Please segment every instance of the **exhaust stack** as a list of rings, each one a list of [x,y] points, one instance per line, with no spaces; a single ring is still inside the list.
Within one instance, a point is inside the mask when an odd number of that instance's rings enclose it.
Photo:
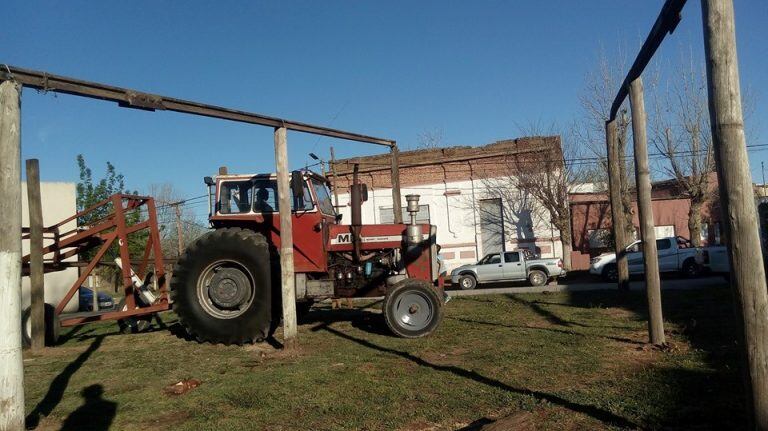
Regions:
[[[415,194],[406,195],[407,209],[410,215],[410,222],[407,227],[406,232],[406,243],[413,245],[418,244],[422,242],[422,233],[421,226],[417,225],[416,221],[416,217],[419,210],[419,202],[420,196]]]

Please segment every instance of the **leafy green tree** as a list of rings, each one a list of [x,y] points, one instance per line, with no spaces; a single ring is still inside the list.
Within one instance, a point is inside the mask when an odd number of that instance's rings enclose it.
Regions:
[[[77,185],[77,208],[78,212],[85,210],[107,199],[111,196],[118,193],[127,194],[137,194],[125,188],[125,176],[118,172],[113,164],[107,161],[105,174],[102,178],[94,180],[92,171],[87,165],[84,157],[81,153],[77,158],[80,180]],[[96,224],[113,212],[113,204],[109,202],[78,218],[78,226],[83,227]],[[129,235],[128,241],[130,253],[132,260],[140,258],[143,254],[148,234],[147,229]],[[141,221],[143,217],[141,211],[135,210],[126,213],[126,221],[129,226]],[[119,247],[115,241],[103,258],[102,262],[112,262],[114,258],[119,256]],[[98,251],[98,247],[94,247],[81,253],[81,259],[90,261]]]

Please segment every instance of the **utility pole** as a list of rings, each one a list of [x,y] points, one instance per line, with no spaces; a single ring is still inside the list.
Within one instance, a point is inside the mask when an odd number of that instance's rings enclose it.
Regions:
[[[335,155],[333,145],[330,148],[330,153],[331,161],[329,166],[333,177],[333,185],[334,201],[335,203],[334,205],[338,210],[339,204],[337,185],[338,179],[336,174],[335,165]]]
[[[20,115],[20,104],[21,86],[13,81],[3,81],[0,85],[0,221],[0,301],[0,431],[19,431],[24,429],[25,410],[24,401],[23,366],[21,344],[21,233],[22,222],[21,211],[21,202]]]
[[[661,296],[658,256],[656,242],[654,218],[652,206],[652,194],[648,156],[647,139],[647,125],[644,101],[642,77],[638,77],[631,82],[629,91],[631,108],[635,164],[635,172],[640,229],[643,247],[644,270],[646,281],[646,290],[649,313],[648,325],[650,342],[655,345],[663,345],[665,341]]]
[[[180,202],[178,202],[173,205],[175,210],[176,221],[177,233],[177,242],[178,252],[177,256],[180,257],[184,250],[184,245],[181,214],[180,206]]]
[[[752,422],[750,429],[768,430],[768,293],[755,204],[745,140],[735,30],[734,7],[732,0],[701,0],[707,73],[710,120],[723,216],[731,270],[731,281],[737,306],[737,315],[743,329],[739,335],[742,342],[745,366],[747,404]]]
[[[296,300],[294,274],[294,263],[291,214],[292,190],[288,165],[286,127],[277,127],[274,133],[275,156],[277,171],[277,183],[279,207],[280,229],[280,260],[281,272],[284,343],[286,349],[294,349],[297,345],[297,329]]]
[[[31,339],[31,348],[36,351],[45,348],[45,331],[44,294],[43,242],[43,221],[41,197],[39,167],[39,160],[30,158],[26,163],[26,175],[30,236],[29,248],[30,252],[30,297],[31,301],[30,312],[31,329],[30,333]]]
[[[626,238],[625,219],[622,213],[621,190],[621,178],[619,166],[618,164],[623,162],[618,151],[618,145],[616,131],[616,120],[606,122],[606,137],[608,169],[609,196],[611,211],[612,225],[616,258],[617,272],[618,277],[617,281],[619,290],[629,290],[629,276],[625,248],[627,244]]]
[[[400,182],[399,171],[399,149],[393,141],[393,145],[391,148],[391,180],[392,190],[393,208],[394,224],[399,224],[403,223],[402,212]]]

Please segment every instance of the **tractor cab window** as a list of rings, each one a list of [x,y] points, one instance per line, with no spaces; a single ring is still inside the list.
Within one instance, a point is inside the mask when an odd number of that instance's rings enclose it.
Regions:
[[[313,179],[312,182],[316,197],[317,195],[318,206],[323,214],[331,215],[335,215],[335,211],[327,188],[325,184],[317,180]]]
[[[265,178],[253,178],[251,181],[254,190],[253,211],[259,213],[271,213],[279,211],[279,207],[277,191],[277,182],[275,179]],[[303,195],[297,198],[292,196],[292,210],[306,211],[314,209],[311,195],[309,189],[306,185],[303,188]]]
[[[249,181],[230,181],[221,183],[219,206],[219,212],[223,214],[233,214],[246,213],[250,211],[252,196],[252,183]]]

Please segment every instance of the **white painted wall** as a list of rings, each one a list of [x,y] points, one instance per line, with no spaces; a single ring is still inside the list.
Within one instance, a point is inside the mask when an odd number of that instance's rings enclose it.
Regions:
[[[437,243],[442,246],[441,254],[447,271],[464,264],[474,263],[484,255],[480,231],[480,216],[478,209],[480,200],[489,197],[483,181],[479,180],[461,181],[401,188],[402,206],[406,207],[405,196],[409,194],[420,194],[420,205],[429,205],[431,224],[437,225]],[[518,243],[514,240],[523,239],[514,237],[514,232],[507,232],[506,250],[537,246],[542,248],[542,257],[562,257],[562,246],[559,240],[559,231],[552,226],[548,217],[540,206],[533,211],[533,231],[536,243]],[[378,224],[380,221],[379,207],[392,208],[391,188],[373,190],[369,184],[369,198],[362,206],[362,220],[364,224]],[[339,211],[343,216],[342,223],[349,223],[351,219],[348,193],[339,194]],[[366,182],[364,176],[360,182]],[[546,246],[550,250],[544,253]],[[554,236],[555,241],[548,240]]]
[[[76,187],[75,183],[53,182],[41,182],[41,191],[43,222],[45,226],[50,226],[76,214]],[[57,304],[78,278],[78,268],[69,268],[63,271],[49,273],[45,274],[45,301],[53,305]],[[26,183],[22,182],[22,225],[29,228],[29,218],[27,188]],[[30,286],[29,277],[22,277],[22,310],[30,305]],[[77,293],[68,304],[64,311],[69,312],[77,311],[78,305]],[[29,241],[25,239],[22,243],[22,255],[29,254]],[[64,226],[64,230],[76,229],[76,221],[72,220]],[[49,245],[52,241],[44,239],[44,245]],[[76,256],[68,260],[77,261]]]

